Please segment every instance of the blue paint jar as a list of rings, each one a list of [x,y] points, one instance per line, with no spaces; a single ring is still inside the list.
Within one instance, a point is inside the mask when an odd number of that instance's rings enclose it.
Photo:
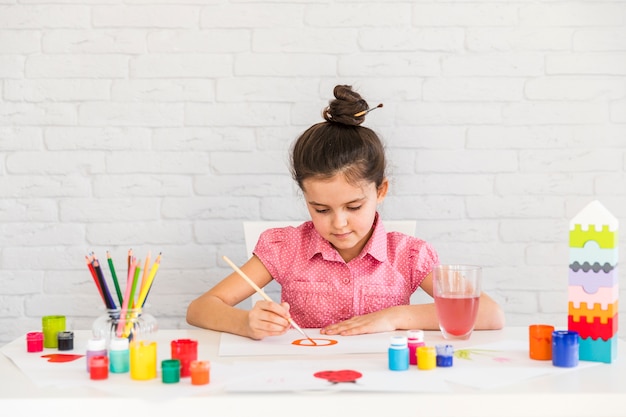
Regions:
[[[441,344],[436,346],[436,367],[451,367],[453,364],[453,359],[454,349],[452,345],[448,344]]]
[[[578,332],[574,331],[557,330],[552,333],[552,360],[553,366],[562,367],[574,367],[578,365],[579,361],[579,336]]]
[[[389,369],[395,371],[399,371],[408,370],[409,366],[409,354],[408,341],[406,336],[392,336],[390,344],[388,351],[388,355]]]

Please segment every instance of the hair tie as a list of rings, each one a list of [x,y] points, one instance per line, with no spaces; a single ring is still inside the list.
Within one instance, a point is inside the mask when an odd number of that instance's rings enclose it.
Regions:
[[[352,116],[355,117],[359,117],[363,116],[376,109],[376,108],[380,108],[384,106],[383,105],[382,102],[375,107],[357,113]]]

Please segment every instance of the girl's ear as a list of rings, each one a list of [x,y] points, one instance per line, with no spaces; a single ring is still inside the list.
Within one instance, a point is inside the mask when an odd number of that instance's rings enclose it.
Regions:
[[[389,183],[387,178],[385,178],[380,185],[377,190],[377,203],[381,203],[384,199],[388,191]]]

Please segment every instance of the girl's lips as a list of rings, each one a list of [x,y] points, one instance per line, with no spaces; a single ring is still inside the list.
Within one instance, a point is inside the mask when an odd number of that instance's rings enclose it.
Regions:
[[[333,234],[334,237],[340,240],[343,240],[349,237],[351,233],[349,232],[341,234]]]

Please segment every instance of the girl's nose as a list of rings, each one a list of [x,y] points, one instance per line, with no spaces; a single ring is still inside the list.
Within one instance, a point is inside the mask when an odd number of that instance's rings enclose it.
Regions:
[[[348,217],[343,214],[336,214],[333,218],[332,224],[335,228],[339,229],[346,226],[348,222],[347,223],[347,218]]]

